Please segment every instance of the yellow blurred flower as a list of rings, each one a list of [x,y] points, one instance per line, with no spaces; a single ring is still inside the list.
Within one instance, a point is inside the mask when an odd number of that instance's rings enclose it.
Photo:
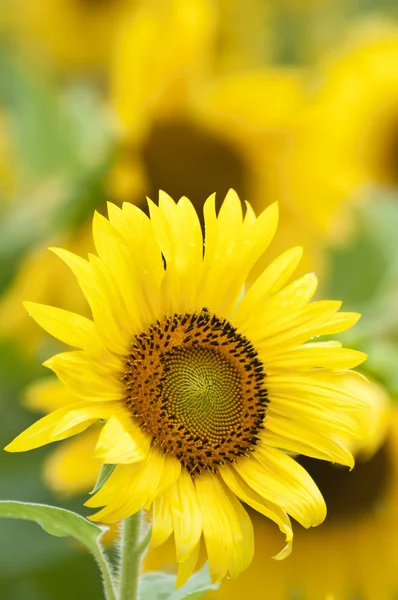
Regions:
[[[10,203],[17,186],[19,174],[17,170],[17,160],[12,136],[10,130],[10,121],[8,112],[0,110],[0,209]]]
[[[113,197],[134,202],[145,193],[154,194],[161,188],[177,198],[186,194],[199,210],[202,200],[215,190],[220,201],[231,186],[244,198],[255,198],[257,211],[276,200],[280,203],[282,228],[272,249],[275,256],[292,244],[306,241],[306,254],[302,270],[317,268],[322,260],[321,242],[295,205],[295,191],[289,182],[288,158],[296,147],[296,127],[305,102],[304,75],[299,69],[272,68],[248,71],[234,76],[214,76],[214,16],[202,2],[191,0],[185,5],[198,16],[190,21],[179,4],[160,18],[156,10],[142,9],[126,27],[118,43],[112,78],[112,104],[119,127],[122,144],[118,163],[113,173],[111,188]],[[314,211],[323,210],[320,198],[313,206]]]
[[[262,0],[222,0],[217,0],[218,9],[217,14],[217,32],[216,43],[217,47],[216,66],[217,73],[228,73],[260,67],[270,59],[272,42],[271,25],[269,17],[270,9],[269,2]]]
[[[398,26],[372,20],[355,26],[349,33],[348,39],[344,45],[323,58],[313,79],[314,95],[303,114],[297,152],[292,156],[291,174],[298,207],[307,218],[314,220],[324,233],[333,236],[340,234],[349,226],[350,211],[362,188],[373,184],[398,186],[398,76]],[[313,211],[314,198],[324,206],[322,211]]]
[[[67,268],[60,270],[57,259],[47,251],[48,239],[46,245],[42,245],[31,252],[23,263],[13,283],[0,299],[0,338],[12,338],[17,342],[23,342],[25,352],[35,352],[40,348],[40,344],[43,337],[32,324],[31,320],[24,309],[22,303],[27,297],[31,297],[38,302],[48,302],[56,304],[60,302],[70,310],[75,310],[88,314],[88,308],[73,277]],[[73,235],[64,236],[64,243],[68,243],[75,251],[83,253],[92,250],[91,228],[88,224]]]
[[[57,70],[66,72],[79,70],[104,68],[111,55],[116,32],[126,14],[136,6],[139,0],[33,0],[17,0],[8,7],[12,18],[11,28],[18,41],[27,52],[30,57],[34,56]]]

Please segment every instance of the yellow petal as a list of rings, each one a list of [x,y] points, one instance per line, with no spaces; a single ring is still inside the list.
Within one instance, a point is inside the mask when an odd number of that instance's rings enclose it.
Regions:
[[[322,496],[314,482],[307,472],[292,458],[279,450],[264,446],[259,441],[252,455],[239,461],[235,466],[236,470],[251,488],[266,499],[278,505],[306,528],[320,524],[326,518],[326,507]]]
[[[238,508],[236,499],[222,483],[220,479],[213,474],[205,474],[195,479],[195,486],[197,491],[199,505],[202,513],[203,525],[203,531],[208,557],[210,574],[212,582],[219,582],[229,573],[234,577],[245,568],[250,561],[253,553],[253,535],[252,528],[247,515],[242,507]]]
[[[160,483],[163,476],[166,456],[162,451],[152,448],[146,460],[129,465],[118,465],[104,485],[85,505],[92,507],[104,505],[105,507],[89,519],[95,521],[111,523],[127,517],[152,504],[157,495]],[[169,481],[169,486],[174,482]]]
[[[183,198],[176,204],[165,192],[159,192],[159,208],[149,200],[149,207],[151,219],[156,236],[167,266],[163,291],[166,311],[185,312],[193,312],[197,307],[197,295],[199,279],[201,274],[203,245],[200,223],[194,207],[187,198]]]
[[[166,490],[163,494],[159,495],[154,501],[153,506],[152,525],[152,529],[150,546],[156,548],[164,543],[169,538],[173,531],[173,523],[170,500],[169,494],[169,490]]]
[[[293,536],[293,532],[290,520],[285,511],[281,509],[278,505],[267,500],[258,494],[250,487],[245,482],[232,466],[227,465],[220,469],[220,474],[228,487],[239,499],[266,517],[274,521],[278,526],[281,532],[285,534],[287,543],[291,543]]]
[[[123,400],[125,396],[125,392],[121,380],[122,362],[119,363],[119,371],[115,371],[104,362],[103,364],[98,363],[81,351],[75,351],[58,354],[52,357],[43,364],[54,372],[60,380],[73,395],[83,399],[97,400],[101,401]]]
[[[279,415],[267,414],[267,429],[261,433],[261,438],[265,444],[296,454],[300,454],[321,460],[325,460],[345,465],[353,469],[354,463],[354,458],[349,450],[329,427],[325,430],[312,424],[308,419],[304,418],[300,421],[292,417],[286,418]]]
[[[100,341],[96,333],[94,323],[90,320],[77,314],[62,309],[31,302],[24,302],[25,307],[29,313],[37,323],[54,337],[71,346],[89,350],[93,347],[98,348]]]
[[[280,352],[282,347],[289,348],[296,347],[307,341],[313,337],[318,335],[321,328],[332,319],[341,306],[341,302],[323,301],[319,301],[308,304],[294,311],[279,311],[278,315],[274,313],[272,321],[266,320],[256,326],[254,322],[246,328],[242,328],[242,332],[250,338],[259,352],[264,352],[264,356],[270,356]]]
[[[303,346],[299,348],[295,348],[272,357],[272,360],[267,362],[267,373],[277,372],[279,369],[284,370],[306,370],[324,368],[337,370],[350,369],[355,367],[362,363],[368,356],[360,351],[339,347],[326,347],[318,345],[311,346]]]
[[[113,464],[128,464],[140,461],[146,458],[148,454],[151,440],[139,427],[134,424],[127,413],[110,418],[102,429],[95,451],[95,457],[104,463]]]
[[[88,428],[90,425],[99,419],[103,418],[104,406],[110,407],[102,403],[78,402],[52,412],[36,422],[16,437],[4,450],[11,452],[19,452],[33,449],[55,441],[61,440],[81,432]],[[75,418],[77,413],[80,418]]]
[[[339,374],[328,371],[315,371],[311,373],[298,373],[293,375],[289,373],[271,375],[267,375],[266,387],[271,395],[286,398],[294,398],[303,397],[303,401],[309,403],[314,400],[320,407],[327,404],[336,408],[336,410],[361,409],[369,409],[368,402],[364,399],[360,398],[356,393],[339,384]]]
[[[70,252],[62,249],[52,248],[50,249],[67,264],[75,275],[79,284],[90,306],[92,313],[97,333],[103,343],[108,349],[117,354],[127,355],[129,348],[129,340],[119,322],[117,316],[117,310],[113,304],[109,301],[109,297],[111,286],[108,282],[104,289],[99,290],[94,276],[93,269],[96,269],[96,278],[99,279],[98,266],[94,265]]]
[[[321,327],[319,329],[318,335],[331,335],[345,331],[353,326],[357,323],[361,316],[359,313],[338,312],[326,323]]]
[[[250,518],[240,501],[226,488],[225,490],[237,519],[236,528],[234,532],[234,545],[231,557],[231,560],[228,571],[229,576],[233,579],[237,578],[252,562],[254,553],[254,535],[253,526]]]
[[[98,420],[106,420],[115,415],[122,414],[128,410],[123,404],[115,402],[116,403],[84,402],[77,403],[70,408],[69,412],[60,418],[53,431],[53,437],[57,439],[63,439],[64,433],[73,428],[77,428],[87,419],[91,419],[93,423]]]
[[[200,548],[200,541],[198,543],[187,558],[185,560],[178,563],[178,566],[176,582],[176,588],[180,587],[186,583],[193,573],[197,564],[199,556]]]
[[[107,206],[108,216],[109,220],[116,230],[120,232],[123,228],[123,214],[121,208],[115,204],[111,202],[107,202]]]
[[[274,204],[265,209],[255,221],[250,224],[242,223],[242,212],[240,200],[234,191],[230,190],[220,210],[216,225],[210,233],[210,245],[211,253],[207,251],[208,246],[207,231],[203,279],[200,286],[199,304],[203,306],[209,306],[216,312],[223,314],[230,314],[234,308],[242,288],[252,267],[265,250],[274,235],[278,219],[278,205]],[[207,210],[208,215],[212,215],[211,204]]]
[[[234,322],[239,327],[263,304],[268,297],[278,291],[292,275],[296,269],[302,257],[302,247],[295,247],[285,252],[270,264],[247,292],[239,305],[234,316]]]
[[[172,455],[166,454],[164,460],[162,475],[157,486],[154,497],[156,497],[162,494],[172,486],[175,481],[177,481],[182,471],[181,464],[179,460]],[[151,507],[151,503],[148,503],[145,507],[148,511]]]
[[[95,211],[93,222],[93,236],[95,245],[100,261],[93,257],[89,260],[98,262],[94,272],[96,278],[101,277],[101,290],[111,280],[111,290],[107,293],[112,294],[113,306],[119,306],[123,314],[119,314],[119,319],[122,317],[129,333],[137,333],[149,326],[142,317],[146,315],[139,291],[139,281],[136,281],[135,272],[135,266],[128,261],[128,249],[123,238],[105,217]]]
[[[281,395],[272,394],[272,405],[268,410],[268,416],[277,419],[282,417],[302,424],[307,423],[310,429],[321,430],[327,435],[331,437],[338,436],[345,436],[357,438],[361,436],[361,428],[358,419],[349,411],[336,410],[336,405],[329,405],[324,402],[322,406],[315,400],[309,401],[305,394],[297,394],[295,398],[288,398]]]
[[[186,470],[183,470],[180,477],[170,489],[169,494],[176,548],[177,562],[184,562],[193,551],[197,545],[200,539],[202,531],[202,517],[198,503],[196,491],[191,477]]]

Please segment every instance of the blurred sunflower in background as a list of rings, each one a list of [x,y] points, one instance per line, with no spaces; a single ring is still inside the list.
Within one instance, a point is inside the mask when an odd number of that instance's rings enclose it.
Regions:
[[[119,28],[130,11],[134,9],[143,0],[36,0],[32,3],[28,0],[17,0],[9,8],[8,26],[13,34],[13,39],[22,50],[28,54],[30,60],[35,59],[37,64],[52,69],[55,73],[70,76],[85,72],[100,73],[105,71],[113,52],[115,37]]]
[[[111,103],[120,128],[121,146],[111,182],[111,193],[114,198],[135,203],[145,194],[152,195],[162,188],[176,198],[186,194],[199,210],[203,199],[215,190],[220,199],[232,185],[242,198],[255,198],[255,209],[259,210],[278,200],[282,216],[281,227],[272,250],[276,256],[290,245],[305,239],[306,247],[302,270],[320,269],[323,263],[322,242],[313,227],[313,220],[296,209],[295,191],[289,180],[290,156],[296,152],[298,127],[306,99],[305,72],[299,68],[270,66],[266,68],[248,70],[224,76],[215,74],[215,36],[201,36],[202,48],[197,43],[195,60],[186,61],[192,57],[192,38],[188,45],[181,44],[180,25],[176,11],[168,11],[167,20],[155,10],[143,9],[128,25],[119,39],[113,71]],[[313,203],[313,211],[322,211],[322,203]],[[164,51],[170,32],[174,43]],[[187,77],[187,69],[196,66],[196,70]],[[209,32],[209,15],[203,31]],[[201,18],[196,21],[201,24],[204,18],[202,5]],[[180,52],[181,46],[186,47],[185,52]]]
[[[396,25],[376,18],[363,20],[351,26],[347,25],[345,43],[319,58],[318,63],[311,76],[311,95],[302,116],[301,132],[297,137],[299,150],[292,156],[291,180],[298,209],[316,224],[321,235],[327,235],[332,242],[347,235],[354,222],[352,209],[367,195],[367,190],[372,186],[388,186],[396,188],[398,181],[397,153],[398,143],[398,77],[396,67],[398,56],[398,29]],[[313,211],[313,195],[321,199],[322,210]]]

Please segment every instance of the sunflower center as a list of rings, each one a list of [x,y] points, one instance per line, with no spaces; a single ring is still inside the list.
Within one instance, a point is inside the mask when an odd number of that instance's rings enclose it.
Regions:
[[[364,151],[367,156],[370,150],[371,154],[370,170],[377,182],[386,185],[398,185],[398,116],[394,108],[393,112],[377,119],[377,136],[376,141],[372,138],[375,136],[373,126],[370,133],[364,142]]]
[[[310,473],[323,495],[328,509],[328,522],[339,519],[351,519],[374,509],[383,497],[391,475],[391,460],[388,439],[381,448],[367,461],[357,460],[355,467],[351,472],[346,468],[303,456],[299,458],[300,464]]]
[[[226,462],[236,462],[240,456],[247,455],[256,445],[266,412],[267,394],[264,384],[265,376],[263,366],[250,342],[243,336],[225,319],[220,319],[204,309],[200,313],[175,315],[151,325],[148,330],[134,338],[123,378],[126,391],[126,402],[141,428],[151,435],[153,444],[163,448],[164,452],[175,455],[189,472],[197,475],[205,471],[216,471],[218,467]]]
[[[210,132],[186,120],[175,120],[156,123],[153,127],[142,149],[142,154],[147,174],[149,187],[147,191],[150,197],[157,197],[159,189],[166,190],[172,197],[177,199],[185,195],[190,198],[196,208],[201,207],[205,198],[216,191],[216,200],[224,197],[229,189],[233,187],[240,197],[248,197],[248,175],[246,165],[240,152],[232,144]]]

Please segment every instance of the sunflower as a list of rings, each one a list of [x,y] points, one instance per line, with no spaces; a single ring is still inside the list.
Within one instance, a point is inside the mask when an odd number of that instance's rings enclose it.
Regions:
[[[216,68],[217,73],[232,73],[238,71],[262,67],[266,59],[270,58],[272,37],[269,19],[270,5],[262,0],[247,0],[244,4],[239,0],[217,0],[217,43]]]
[[[204,204],[205,245],[197,212],[185,196],[177,203],[161,192],[158,206],[149,201],[150,219],[133,204],[109,205],[109,221],[96,212],[93,223],[93,235],[98,255],[90,255],[88,261],[64,250],[54,250],[73,270],[93,312],[93,321],[61,309],[30,303],[26,305],[33,318],[58,339],[80,350],[58,354],[44,363],[79,400],[40,419],[6,447],[9,452],[24,451],[80,433],[99,421],[104,421],[95,452],[100,461],[118,465],[104,485],[86,504],[91,507],[103,507],[91,519],[111,524],[144,508],[152,511],[152,545],[161,545],[174,531],[179,585],[194,571],[203,534],[212,581],[237,577],[251,562],[254,550],[253,526],[240,500],[277,523],[288,543],[276,558],[283,558],[290,552],[292,531],[289,514],[306,528],[320,524],[326,516],[325,502],[309,474],[289,454],[297,453],[353,467],[353,456],[339,436],[361,437],[364,429],[357,415],[369,405],[341,385],[342,371],[361,363],[365,355],[332,342],[308,343],[311,337],[343,331],[357,322],[358,314],[338,312],[342,303],[329,301],[309,302],[316,289],[316,277],[310,274],[284,287],[299,261],[302,249],[292,248],[272,263],[248,290],[243,289],[249,273],[270,242],[277,228],[278,212],[276,203],[257,216],[248,203],[244,218],[238,194],[230,190],[217,216],[214,194]]]
[[[316,91],[302,115],[302,134],[297,134],[297,152],[291,155],[292,164],[289,169],[297,205],[306,217],[313,220],[316,226],[325,233],[333,234],[346,228],[345,224],[350,221],[350,211],[360,189],[370,185],[398,186],[398,76],[396,66],[398,59],[398,27],[394,25],[373,19],[356,24],[347,34],[347,41],[339,48],[339,52],[327,53],[323,56],[313,77]],[[323,200],[323,211],[313,211],[312,200],[314,194]],[[310,170],[305,166],[309,164],[313,165]]]
[[[398,524],[398,409],[394,408],[391,416],[385,392],[374,383],[366,387],[359,380],[355,384],[358,393],[365,395],[376,408],[375,425],[360,449],[356,466],[352,473],[327,463],[306,458],[300,459],[301,464],[306,467],[319,485],[328,506],[328,516],[323,526],[305,533],[299,529],[295,532],[295,550],[289,560],[277,564],[267,558],[277,546],[278,540],[273,530],[260,515],[252,514],[256,535],[256,554],[251,565],[238,581],[225,582],[216,593],[209,593],[206,598],[239,600],[245,595],[255,600],[262,600],[264,585],[272,592],[272,600],[285,600],[292,598],[311,600],[350,600],[357,597],[363,600],[392,600],[398,593],[396,528]]]
[[[319,270],[323,259],[322,240],[313,226],[313,220],[299,211],[295,201],[295,189],[290,184],[290,155],[296,151],[296,138],[306,100],[305,74],[301,69],[276,67],[252,68],[226,75],[216,74],[218,58],[216,44],[220,29],[216,14],[196,0],[190,0],[191,11],[186,15],[177,4],[161,17],[156,10],[144,7],[134,15],[119,36],[111,76],[110,105],[117,121],[120,138],[119,156],[111,177],[110,192],[113,198],[138,204],[144,194],[155,195],[159,189],[166,189],[174,198],[186,194],[200,212],[205,198],[215,191],[220,200],[232,186],[241,197],[256,198],[255,210],[259,212],[270,203],[278,201],[283,218],[274,249],[275,256],[305,238],[307,243],[304,270]],[[323,211],[321,201],[311,204],[313,212]],[[193,10],[196,19],[188,19]]]
[[[19,0],[9,7],[12,32],[22,47],[28,51],[30,58],[34,54],[45,64],[50,65],[60,72],[66,72],[99,69],[103,69],[110,59],[117,30],[121,25],[125,16],[136,7],[139,0],[37,0],[33,3],[29,0]]]

